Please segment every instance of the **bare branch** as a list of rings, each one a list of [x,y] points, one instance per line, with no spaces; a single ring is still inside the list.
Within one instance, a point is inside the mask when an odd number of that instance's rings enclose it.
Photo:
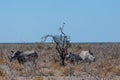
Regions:
[[[46,35],[40,39],[42,39],[42,42],[45,42],[49,36],[50,37],[53,38],[53,35]]]
[[[64,34],[63,30],[65,23],[64,21],[62,27],[59,28],[60,32],[65,36],[65,32]]]

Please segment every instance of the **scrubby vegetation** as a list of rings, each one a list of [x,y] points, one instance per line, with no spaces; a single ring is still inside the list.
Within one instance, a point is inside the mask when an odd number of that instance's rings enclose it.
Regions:
[[[59,59],[58,53],[55,48],[55,44],[49,44],[36,43],[32,44],[0,44],[0,80],[32,80],[62,80],[60,79],[67,80],[107,80],[119,80],[120,78],[120,44],[118,43],[95,43],[87,44],[89,43],[84,44],[80,43],[72,44],[72,45],[69,50],[70,51],[76,54],[78,53],[82,50],[86,50],[90,49],[93,52],[96,59],[96,61],[90,64],[86,62],[84,64],[84,62],[77,64],[74,65],[69,63],[65,61],[65,66],[61,66],[59,63],[60,57]],[[11,50],[20,50],[24,51],[29,50],[34,50],[38,53],[39,57],[39,60],[37,66],[37,71],[36,69],[33,76],[30,72],[26,77],[25,67],[24,67],[17,62],[17,60],[11,63],[10,62],[8,56],[12,55]]]

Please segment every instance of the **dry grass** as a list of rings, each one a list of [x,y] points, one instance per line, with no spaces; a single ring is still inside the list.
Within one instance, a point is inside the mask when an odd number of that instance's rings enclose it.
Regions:
[[[91,49],[91,50],[96,58],[96,61],[90,64],[88,63],[81,63],[77,65],[74,65],[66,62],[66,66],[60,66],[59,61],[59,57],[57,56],[57,52],[55,49],[55,45],[53,44],[48,44],[36,43],[34,44],[0,44],[0,80],[13,80],[11,79],[20,80],[20,79],[24,80],[26,79],[25,74],[25,68],[20,65],[19,65],[17,61],[15,61],[12,63],[9,62],[8,56],[12,55],[11,54],[10,50],[24,50],[22,51],[29,50],[34,50],[38,53],[39,57],[38,66],[37,64],[37,69],[34,76],[32,76],[31,80],[61,80],[59,79],[68,80],[99,80],[103,79],[108,80],[114,79],[112,80],[120,80],[117,78],[120,78],[120,44],[115,43],[113,44],[72,44],[72,47],[68,50],[75,53],[76,54],[80,52],[82,50],[87,50]],[[31,75],[27,76],[30,77]],[[27,79],[30,80],[30,78]]]

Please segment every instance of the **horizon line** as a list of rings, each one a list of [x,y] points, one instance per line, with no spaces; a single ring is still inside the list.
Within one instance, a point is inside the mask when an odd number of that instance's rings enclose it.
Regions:
[[[0,44],[35,44],[40,43],[51,44],[55,44],[52,42],[0,42]],[[106,44],[111,43],[109,44],[116,43],[120,43],[120,42],[71,42],[71,44],[104,44],[108,43]]]

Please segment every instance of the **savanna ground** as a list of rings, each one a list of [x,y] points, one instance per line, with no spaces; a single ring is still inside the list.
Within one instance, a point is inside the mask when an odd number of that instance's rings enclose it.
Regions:
[[[77,64],[74,65],[67,62],[65,66],[61,66],[59,63],[59,59],[58,54],[55,48],[55,45],[46,43],[47,44],[40,43],[36,43],[32,44],[0,44],[0,80],[120,80],[120,43],[86,43],[84,44],[80,43],[72,44],[71,48],[68,50],[76,54],[80,52],[82,50],[89,50],[89,49],[93,52],[96,59],[96,61],[90,64],[86,62],[84,64],[84,62]],[[11,50],[24,50],[22,51],[30,50],[34,50],[38,53],[39,57],[38,63],[36,69],[33,68],[35,67],[31,67],[31,68],[35,70],[31,72],[28,68],[30,68],[30,66],[31,65],[27,65],[23,66],[18,63],[17,60],[10,63],[9,58],[11,54],[12,56]],[[25,70],[28,69],[28,71]]]

